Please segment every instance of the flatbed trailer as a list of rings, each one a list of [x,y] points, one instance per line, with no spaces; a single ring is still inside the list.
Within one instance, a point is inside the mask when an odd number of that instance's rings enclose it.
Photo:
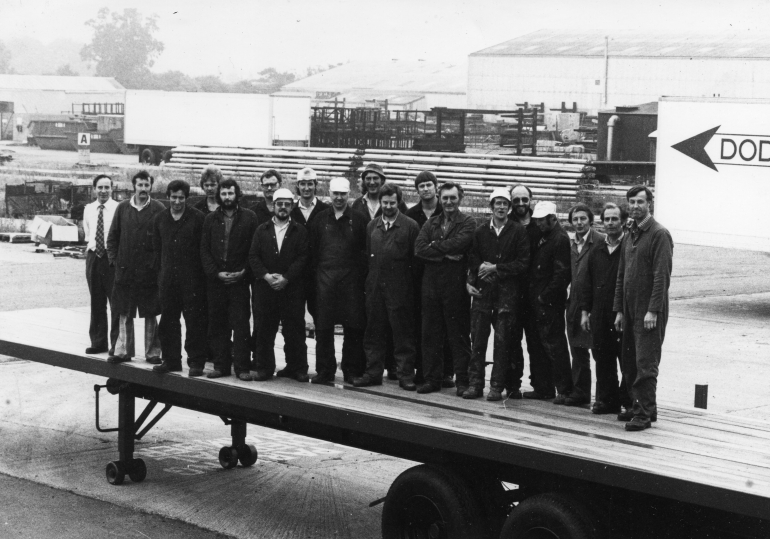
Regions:
[[[404,392],[394,381],[378,387],[354,388],[339,383],[314,386],[280,378],[269,382],[243,382],[231,377],[218,379],[188,378],[185,373],[158,375],[138,356],[133,362],[117,365],[107,364],[106,355],[86,355],[88,316],[78,311],[62,309],[37,309],[0,313],[0,354],[106,377],[106,386],[96,386],[97,420],[100,388],[118,396],[118,459],[107,464],[107,480],[118,485],[127,477],[140,483],[148,472],[145,462],[134,458],[134,444],[173,406],[219,416],[230,426],[233,445],[221,448],[218,459],[224,468],[247,467],[257,462],[258,448],[246,445],[246,427],[250,423],[423,463],[404,472],[395,480],[383,502],[382,531],[385,538],[599,538],[770,537],[770,424],[691,409],[661,407],[653,428],[642,433],[626,433],[613,416],[596,416],[583,409],[523,400],[492,403],[459,399],[448,391],[426,395]],[[137,418],[137,399],[150,401]],[[164,408],[150,419],[158,403]]]

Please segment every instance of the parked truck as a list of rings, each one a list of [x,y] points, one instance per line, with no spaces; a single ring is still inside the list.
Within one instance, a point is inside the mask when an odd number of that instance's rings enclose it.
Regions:
[[[310,97],[298,95],[283,95],[153,91],[139,90],[127,90],[125,107],[124,144],[136,146],[139,162],[158,165],[161,161],[169,161],[174,147],[181,145],[219,147],[264,147],[278,144],[307,146],[310,136]]]

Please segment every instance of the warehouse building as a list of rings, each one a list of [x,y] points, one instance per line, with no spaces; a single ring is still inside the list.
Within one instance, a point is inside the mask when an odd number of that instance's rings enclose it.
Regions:
[[[561,102],[576,103],[579,110],[595,113],[601,109],[657,101],[661,95],[700,97],[765,97],[770,94],[770,36],[741,37],[721,34],[656,34],[636,32],[541,30],[473,53],[469,56],[468,73],[468,106],[472,108],[493,109],[510,109],[523,102],[544,103],[547,108],[561,107]]]
[[[125,88],[112,77],[14,75],[0,74],[0,133],[2,140],[26,141],[27,129],[31,121],[37,120],[61,118],[66,119],[68,114],[80,111],[80,106],[84,103],[125,103]]]
[[[389,110],[428,110],[433,107],[465,108],[467,99],[467,69],[465,63],[452,64],[447,62],[392,60],[388,61],[365,61],[348,63],[294,82],[283,87],[282,91],[303,93],[311,95],[314,106],[332,106],[336,102],[341,106],[343,100],[346,107],[381,106],[387,100]]]

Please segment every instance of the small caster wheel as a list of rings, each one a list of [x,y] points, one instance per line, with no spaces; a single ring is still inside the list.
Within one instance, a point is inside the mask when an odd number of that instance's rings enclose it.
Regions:
[[[107,464],[106,469],[106,475],[108,483],[115,485],[122,485],[125,479],[126,471],[124,463],[119,461],[112,461]]]
[[[238,460],[238,453],[235,447],[229,447],[225,446],[220,449],[219,454],[219,461],[221,466],[226,469],[231,469],[237,466]]]
[[[243,444],[243,445],[238,446],[237,450],[238,456],[240,462],[243,467],[247,467],[251,466],[255,464],[258,458],[258,453],[256,447],[252,445]]]
[[[143,481],[146,477],[147,473],[147,469],[145,463],[142,459],[132,459],[129,465],[128,474],[131,481],[138,483]]]

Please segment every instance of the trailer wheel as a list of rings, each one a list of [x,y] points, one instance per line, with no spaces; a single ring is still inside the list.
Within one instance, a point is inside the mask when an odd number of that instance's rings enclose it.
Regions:
[[[142,482],[146,478],[147,472],[147,468],[145,462],[141,459],[131,459],[129,466],[128,474],[131,481],[138,483]]]
[[[105,472],[108,483],[115,485],[120,485],[124,482],[126,473],[125,466],[123,462],[117,461],[112,461],[107,464]]]
[[[220,449],[219,454],[219,461],[222,467],[226,469],[231,469],[237,466],[238,460],[238,454],[237,449],[233,447],[225,446]]]
[[[156,156],[155,151],[151,148],[146,148],[141,152],[140,159],[141,163],[153,165],[156,164]]]
[[[167,150],[163,153],[162,160],[163,162],[168,163],[172,160],[173,156],[173,152],[171,150]]]
[[[254,445],[246,444],[238,446],[237,450],[238,458],[240,462],[243,467],[248,467],[253,465],[257,462],[258,458],[258,453],[256,448]]]
[[[568,496],[555,493],[547,493],[533,496],[522,501],[511,513],[507,519],[500,535],[500,539],[595,539],[596,535],[590,516],[589,510],[575,500]]]
[[[482,539],[487,537],[483,513],[470,488],[462,477],[440,467],[428,465],[420,465],[403,472],[391,485],[384,503],[382,517],[382,539],[426,538],[435,539]]]

